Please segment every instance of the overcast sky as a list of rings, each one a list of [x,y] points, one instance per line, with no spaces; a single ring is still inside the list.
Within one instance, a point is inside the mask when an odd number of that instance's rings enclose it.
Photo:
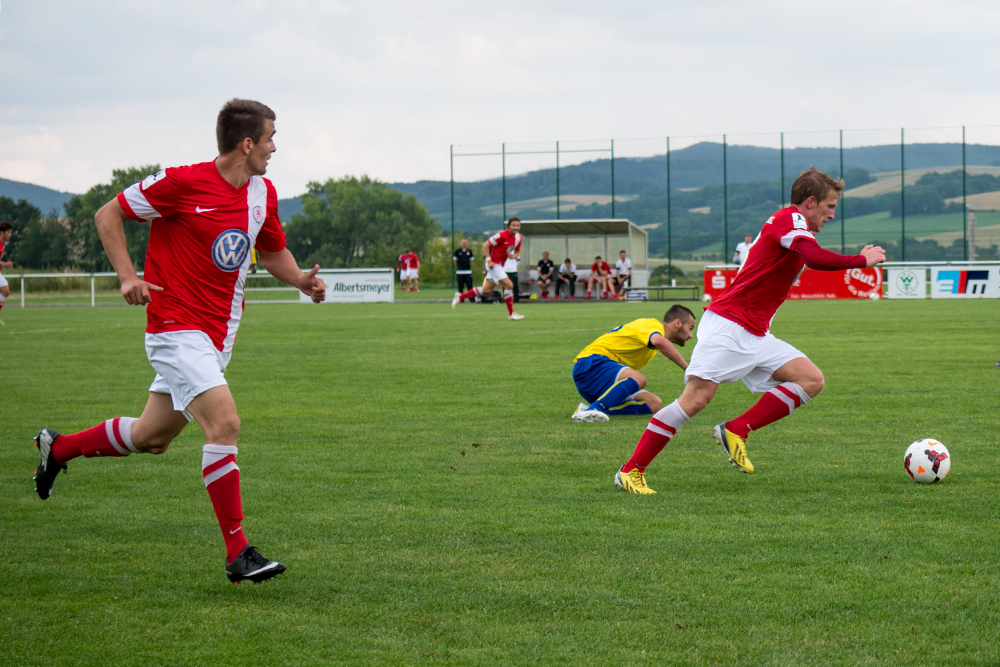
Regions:
[[[173,0],[169,2],[50,0],[0,0],[0,176],[78,193],[108,178],[113,168],[152,163],[168,166],[203,161],[215,156],[214,121],[221,103],[234,96],[256,98],[276,110],[278,150],[267,171],[282,198],[302,193],[308,181],[361,173],[390,182],[449,178],[449,145],[837,129],[1000,125],[1000,3],[951,0],[804,2],[800,0],[670,2],[521,1],[479,2]]]

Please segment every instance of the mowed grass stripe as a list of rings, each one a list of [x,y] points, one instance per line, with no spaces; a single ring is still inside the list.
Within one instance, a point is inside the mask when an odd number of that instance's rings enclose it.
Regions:
[[[755,475],[739,475],[709,436],[712,425],[743,411],[754,399],[741,384],[722,387],[715,401],[683,429],[647,472],[656,497],[630,496],[612,488],[613,471],[628,457],[647,420],[620,416],[607,424],[571,424],[568,418],[579,399],[570,379],[571,360],[594,336],[636,317],[661,316],[667,304],[520,305],[527,319],[508,323],[502,307],[409,304],[330,307],[248,306],[228,375],[243,420],[239,458],[250,542],[290,566],[287,575],[261,586],[231,587],[222,574],[222,541],[200,478],[201,432],[192,424],[163,457],[73,461],[49,501],[39,502],[30,479],[36,460],[29,440],[42,425],[72,432],[113,416],[140,414],[152,374],[142,348],[143,311],[136,309],[4,309],[3,421],[0,425],[0,552],[8,571],[0,601],[0,664],[621,664],[990,664],[1000,660],[998,648],[996,438],[998,303],[993,301],[789,302],[775,318],[774,332],[809,354],[826,373],[827,387],[818,399],[749,439]],[[902,472],[902,450],[918,437],[939,437],[953,453],[952,473],[942,485],[917,486]],[[650,389],[669,402],[683,388],[680,370],[660,357],[646,369]]]

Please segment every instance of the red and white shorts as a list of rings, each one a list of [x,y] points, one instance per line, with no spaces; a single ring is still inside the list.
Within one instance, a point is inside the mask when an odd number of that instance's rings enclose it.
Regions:
[[[413,269],[409,269],[401,270],[400,275],[401,280],[413,279],[417,279],[419,276],[419,271],[418,267]]]
[[[705,311],[697,330],[697,342],[693,351],[690,364],[685,372],[685,384],[691,376],[721,384],[731,383],[740,380],[754,393],[764,393],[781,383],[771,377],[775,371],[789,361],[806,356],[796,348],[768,333],[764,336],[756,336],[737,323],[720,316],[711,311]]]
[[[0,275],[0,287],[7,286],[8,286],[8,282],[5,278],[1,272]]]
[[[174,410],[183,412],[189,422],[193,419],[186,409],[194,398],[211,388],[227,384],[224,373],[232,353],[217,350],[207,334],[201,331],[177,331],[151,334],[145,334],[145,346],[148,358],[157,374],[149,388],[150,393],[170,394]]]

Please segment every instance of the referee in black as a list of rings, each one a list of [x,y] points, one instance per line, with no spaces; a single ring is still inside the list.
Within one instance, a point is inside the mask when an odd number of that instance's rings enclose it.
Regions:
[[[460,294],[472,289],[473,285],[471,263],[474,258],[474,254],[468,248],[468,240],[464,238],[460,241],[461,247],[454,252],[453,259],[457,280],[457,289]]]

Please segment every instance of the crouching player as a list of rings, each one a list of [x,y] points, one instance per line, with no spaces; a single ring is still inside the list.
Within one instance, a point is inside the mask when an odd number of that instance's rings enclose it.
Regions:
[[[646,485],[644,470],[684,423],[703,409],[711,400],[720,384],[741,380],[752,392],[764,394],[754,405],[740,416],[714,426],[713,435],[733,465],[745,473],[755,471],[746,454],[746,442],[750,433],[791,414],[793,410],[810,401],[824,388],[824,375],[802,352],[769,333],[770,323],[804,266],[821,271],[871,267],[886,260],[883,248],[866,246],[859,255],[845,256],[820,248],[814,237],[834,215],[843,183],[813,168],[803,171],[791,188],[791,206],[778,211],[766,221],[731,286],[711,304],[698,326],[698,340],[685,375],[686,385],[681,397],[655,414],[627,463],[615,475],[615,485],[629,492],[643,494],[656,493]]]
[[[326,285],[315,275],[319,267],[303,273],[286,247],[278,215],[278,198],[271,182],[261,177],[274,150],[274,112],[255,101],[234,99],[224,105],[217,119],[218,156],[214,161],[163,170],[126,189],[100,209],[94,218],[104,247],[121,281],[123,298],[131,305],[148,305],[145,350],[156,374],[142,416],[112,418],[80,433],[64,435],[46,427],[35,437],[41,460],[35,472],[36,492],[44,500],[51,496],[55,477],[76,457],[120,457],[141,453],[162,454],[193,418],[205,433],[202,463],[202,476],[226,544],[226,575],[233,583],[264,581],[285,571],[285,565],[267,559],[249,544],[244,534],[239,470],[236,459],[240,421],[225,375],[243,309],[243,288],[254,245],[259,249],[259,262],[274,276],[322,302]],[[144,277],[139,279],[129,256],[122,225],[126,219],[151,222]]]
[[[618,327],[603,335],[585,348],[574,360],[573,378],[579,392],[588,403],[580,403],[572,418],[574,422],[607,422],[610,415],[651,414],[663,407],[660,398],[645,390],[646,378],[639,370],[648,364],[658,351],[683,369],[689,366],[674,346],[683,346],[692,337],[695,320],[693,313],[684,306],[674,305],[665,314],[662,322],[652,318],[639,319]]]

